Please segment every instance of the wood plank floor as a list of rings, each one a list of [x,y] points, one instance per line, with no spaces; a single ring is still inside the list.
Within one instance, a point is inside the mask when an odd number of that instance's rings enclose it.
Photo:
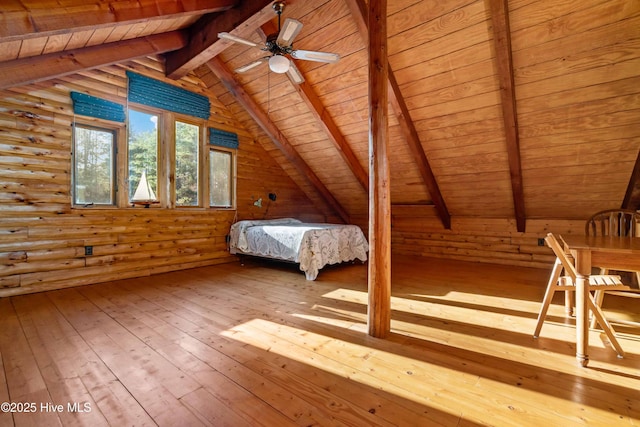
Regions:
[[[590,367],[580,368],[575,359],[575,331],[572,319],[564,320],[561,294],[557,295],[539,339],[531,338],[548,271],[431,259],[395,259],[393,266],[392,335],[385,341],[366,336],[366,265],[346,265],[324,269],[315,282],[308,282],[294,265],[249,261],[95,285],[0,299],[0,402],[11,402],[12,412],[0,411],[0,426],[202,425],[225,426],[461,426],[494,425],[505,426],[640,425],[640,330],[618,327],[626,357],[619,360],[597,331],[591,331]],[[637,300],[607,297],[604,310],[612,316],[638,321]]]

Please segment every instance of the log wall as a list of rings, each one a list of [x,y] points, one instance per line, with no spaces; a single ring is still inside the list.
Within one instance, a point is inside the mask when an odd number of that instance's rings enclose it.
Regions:
[[[232,261],[227,249],[226,236],[233,221],[238,219],[292,216],[324,220],[323,216],[278,165],[197,78],[188,76],[178,82],[183,88],[209,96],[212,105],[211,118],[206,125],[238,133],[240,142],[237,160],[237,211],[202,208],[175,209],[130,207],[122,208],[71,208],[71,158],[73,111],[69,92],[73,90],[126,104],[126,69],[162,80],[161,64],[151,58],[117,66],[113,66],[25,87],[19,87],[0,92],[0,296],[5,296],[114,280]],[[85,257],[85,246],[93,246],[93,255]],[[253,201],[263,198],[263,208],[254,207]],[[270,192],[276,193],[278,199],[273,203],[267,198]],[[121,137],[127,135],[122,124]],[[84,124],[92,121],[83,117]]]
[[[467,217],[452,217],[451,229],[445,231],[432,206],[407,206],[397,205],[392,207],[392,248],[394,256],[408,255],[435,258],[441,258],[537,268],[550,269],[555,258],[551,250],[540,241],[550,232],[563,235],[574,234],[584,234],[584,220],[535,219],[526,221],[526,232],[518,232],[515,219]]]

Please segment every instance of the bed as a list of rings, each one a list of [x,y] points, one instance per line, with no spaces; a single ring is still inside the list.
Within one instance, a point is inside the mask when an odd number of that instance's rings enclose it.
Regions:
[[[320,269],[327,265],[351,261],[358,259],[363,262],[367,260],[368,243],[361,229],[355,225],[350,225],[319,223],[304,223],[299,220],[290,218],[268,220],[242,220],[233,224],[230,233],[230,254],[249,255],[297,263],[305,274],[307,280],[316,280]]]

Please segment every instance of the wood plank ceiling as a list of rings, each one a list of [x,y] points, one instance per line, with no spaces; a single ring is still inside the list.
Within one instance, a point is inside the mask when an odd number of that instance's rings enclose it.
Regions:
[[[447,229],[453,217],[513,218],[521,232],[528,218],[576,219],[605,208],[640,208],[640,2],[624,0],[588,0],[583,2],[540,0],[401,0],[388,3],[389,135],[391,174],[391,197],[394,211],[435,215]],[[122,0],[86,2],[82,0],[8,0],[0,5],[0,90],[145,56],[158,56],[165,61],[167,76],[177,79],[190,73],[200,78],[281,165],[318,206],[347,221],[366,222],[368,207],[369,124],[366,4],[361,0],[288,0],[283,16],[298,19],[305,25],[295,41],[295,48],[339,53],[342,60],[334,64],[295,60],[305,82],[295,86],[286,76],[269,72],[265,64],[241,74],[233,70],[265,55],[265,51],[217,39],[223,30],[259,43],[278,26],[270,1],[194,0]]]

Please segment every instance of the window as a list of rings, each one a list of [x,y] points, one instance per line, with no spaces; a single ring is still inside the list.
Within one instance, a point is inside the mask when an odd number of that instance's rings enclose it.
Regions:
[[[158,126],[159,116],[156,114],[138,111],[130,109],[129,115],[128,158],[129,196],[129,200],[132,200],[141,180],[143,173],[145,174],[148,186],[152,192],[150,199],[154,199],[158,189]]]
[[[74,128],[74,139],[73,160],[74,164],[73,179],[74,205],[115,205],[116,185],[115,181],[116,157],[116,132],[112,130],[92,127],[76,124]]]
[[[235,203],[235,154],[239,145],[238,140],[238,135],[234,133],[214,128],[209,128],[209,202],[210,207],[230,208],[234,207]]]
[[[229,151],[214,148],[210,148],[209,155],[209,186],[210,190],[209,199],[209,205],[212,207],[233,207],[233,153]]]
[[[72,201],[75,208],[102,206],[116,207],[155,206],[166,208],[216,208],[227,209],[235,207],[236,156],[238,145],[238,134],[208,127],[206,119],[175,111],[169,111],[145,104],[134,103],[127,106],[75,92],[72,95],[75,115],[90,117],[83,123],[74,123],[72,135]]]
[[[175,198],[176,206],[199,206],[199,165],[200,127],[192,124],[179,121],[175,121]]]

